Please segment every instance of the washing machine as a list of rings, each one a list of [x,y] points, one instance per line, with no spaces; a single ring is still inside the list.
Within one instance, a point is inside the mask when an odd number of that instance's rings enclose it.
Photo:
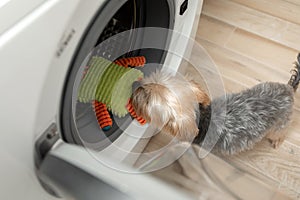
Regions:
[[[145,76],[158,68],[169,66],[176,72],[181,62],[183,54],[189,51],[187,38],[194,38],[197,27],[203,0],[37,0],[0,0],[0,59],[2,68],[0,75],[1,99],[0,104],[1,136],[0,199],[7,199],[145,199],[189,199],[188,195],[180,192],[146,173],[136,173],[132,166],[139,154],[130,152],[141,152],[149,140],[145,135],[149,134],[149,126],[139,126],[137,122],[129,116],[121,118],[115,117],[114,124],[110,130],[105,132],[100,129],[90,104],[84,104],[76,101],[76,92],[80,83],[80,76],[84,71],[86,61],[92,56],[99,55],[110,61],[123,57],[144,56],[148,62],[143,72]]]

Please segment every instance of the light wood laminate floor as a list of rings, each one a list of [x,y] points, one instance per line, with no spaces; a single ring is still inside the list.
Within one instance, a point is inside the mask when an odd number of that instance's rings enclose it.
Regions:
[[[204,47],[218,67],[223,80],[226,92],[236,92],[264,81],[274,81],[286,83],[290,76],[290,71],[296,58],[298,52],[300,52],[300,0],[204,0],[204,4],[196,37],[196,41]],[[295,99],[294,113],[293,118],[294,122],[288,131],[288,136],[282,145],[277,149],[273,149],[267,141],[263,141],[252,150],[235,156],[222,158],[231,164],[261,178],[267,177],[271,180],[269,184],[280,189],[280,191],[295,199],[300,199],[300,90],[298,90]],[[163,136],[158,135],[151,140],[145,151],[149,151],[158,148],[164,144]],[[193,71],[192,67],[186,71]]]

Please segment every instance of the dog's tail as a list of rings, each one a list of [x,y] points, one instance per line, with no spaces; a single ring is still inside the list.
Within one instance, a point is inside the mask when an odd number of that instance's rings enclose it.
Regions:
[[[300,52],[297,57],[297,62],[296,60],[294,69],[291,70],[292,75],[288,83],[288,85],[290,85],[294,90],[295,91],[297,90],[300,80]]]

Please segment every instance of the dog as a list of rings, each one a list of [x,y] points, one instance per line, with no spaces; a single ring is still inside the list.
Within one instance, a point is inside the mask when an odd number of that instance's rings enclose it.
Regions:
[[[290,79],[287,84],[272,82],[261,83],[249,89],[236,93],[227,94],[212,100],[212,102],[199,83],[188,76],[182,77],[177,74],[173,75],[162,70],[157,71],[146,77],[140,81],[140,86],[132,93],[132,105],[138,115],[146,119],[148,123],[158,128],[163,132],[170,134],[181,140],[188,140],[200,145],[207,143],[203,146],[213,146],[213,152],[225,155],[231,155],[251,149],[260,141],[264,138],[268,138],[274,148],[278,148],[285,138],[287,128],[290,124],[294,101],[294,94],[297,89],[300,78],[300,53],[299,53]]]

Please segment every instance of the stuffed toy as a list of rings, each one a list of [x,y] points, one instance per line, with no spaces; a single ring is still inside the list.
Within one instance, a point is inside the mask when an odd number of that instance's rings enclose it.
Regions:
[[[112,126],[113,122],[110,115],[109,111],[113,114],[119,117],[124,117],[128,112],[141,124],[145,124],[146,122],[142,117],[137,116],[134,110],[130,104],[131,91],[133,82],[134,82],[143,78],[143,73],[139,70],[132,68],[133,67],[139,67],[144,66],[146,60],[144,56],[118,59],[114,63],[101,57],[96,57],[96,56],[91,59],[85,72],[79,88],[78,98],[79,102],[86,103],[92,102],[95,114],[99,125],[105,131],[109,130]]]

